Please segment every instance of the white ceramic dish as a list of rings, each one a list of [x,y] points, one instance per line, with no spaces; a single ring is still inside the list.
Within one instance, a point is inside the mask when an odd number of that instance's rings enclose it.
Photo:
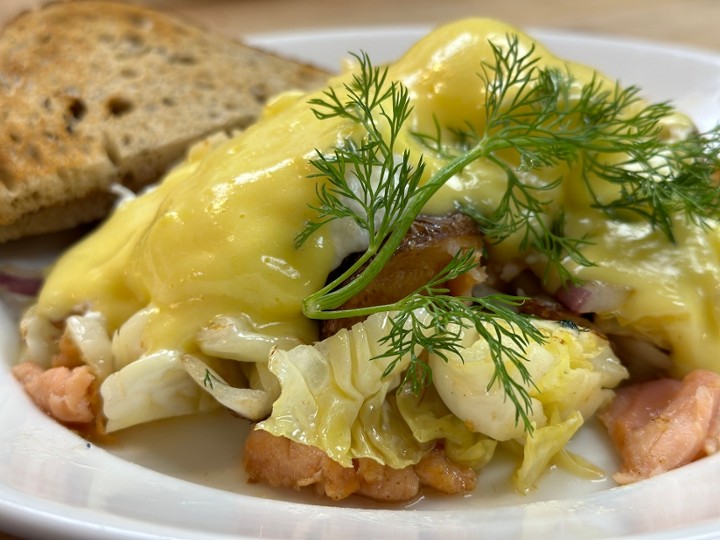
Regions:
[[[569,539],[644,538],[657,540],[717,538],[720,528],[720,454],[646,482],[617,489],[609,481],[591,482],[568,477],[556,471],[546,477],[537,491],[525,498],[512,494],[505,484],[503,465],[481,478],[482,492],[469,497],[423,499],[405,508],[344,507],[246,484],[237,461],[245,428],[239,420],[223,414],[172,421],[133,429],[103,449],[56,425],[31,404],[8,371],[18,350],[13,306],[0,303],[0,530],[28,538],[181,539],[381,539],[488,538]],[[653,100],[671,99],[706,129],[720,118],[720,57],[701,52],[633,42],[539,31],[531,32],[557,53],[597,67],[627,84],[639,84]],[[352,29],[287,35],[255,36],[252,42],[335,70],[346,51],[366,50],[376,63],[396,57],[427,29],[403,28]],[[0,264],[41,265],[58,251],[57,239],[0,246]],[[587,428],[575,443],[576,449],[610,471],[616,465],[601,432]]]

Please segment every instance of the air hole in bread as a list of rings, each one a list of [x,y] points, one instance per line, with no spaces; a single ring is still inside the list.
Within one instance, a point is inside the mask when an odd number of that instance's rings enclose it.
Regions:
[[[145,42],[142,36],[135,34],[129,33],[124,36],[123,37],[126,43],[133,49],[140,49],[144,47]]]
[[[168,107],[172,107],[176,105],[176,102],[174,98],[167,96],[163,97],[161,101],[163,105],[164,105]]]
[[[198,63],[198,61],[196,57],[192,55],[184,53],[179,53],[170,55],[167,59],[168,63],[172,64],[187,65],[194,65]]]
[[[120,36],[120,41],[111,45],[113,57],[117,60],[124,60],[131,59],[135,61],[140,58],[152,53],[153,49],[146,41],[144,36],[131,32]]]
[[[106,102],[106,106],[108,113],[112,116],[119,117],[129,113],[133,110],[134,106],[131,101],[122,97],[117,96],[111,98]]]
[[[17,144],[21,142],[22,140],[22,138],[15,132],[11,132],[9,135],[10,140],[14,143]]]
[[[68,101],[66,107],[66,112],[64,115],[66,132],[73,135],[76,124],[83,119],[87,112],[87,108],[83,100],[72,96]]]
[[[79,121],[84,117],[87,112],[87,108],[83,100],[76,98],[72,98],[67,108],[68,112],[74,119]]]

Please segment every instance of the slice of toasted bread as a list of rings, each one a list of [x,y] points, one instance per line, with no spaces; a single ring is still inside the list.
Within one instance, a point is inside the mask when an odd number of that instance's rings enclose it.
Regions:
[[[21,15],[0,33],[0,242],[26,235],[55,231],[100,218],[112,207],[111,185],[118,182],[134,190],[157,180],[194,142],[214,132],[242,129],[254,121],[268,97],[291,88],[308,89],[323,85],[327,72],[229,40],[160,12],[129,4],[90,0],[58,3]]]

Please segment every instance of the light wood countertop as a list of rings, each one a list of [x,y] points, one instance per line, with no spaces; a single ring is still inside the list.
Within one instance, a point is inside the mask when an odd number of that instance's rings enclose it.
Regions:
[[[344,0],[146,0],[145,4],[176,12],[204,26],[234,38],[253,33],[272,32],[340,26],[394,25],[401,24],[435,24],[470,16],[486,16],[501,19],[520,28],[543,28],[654,41],[709,50],[720,54],[720,32],[717,27],[720,20],[720,0],[499,0],[365,0],[361,2],[348,2]],[[43,0],[0,0],[0,25],[22,11],[42,4]],[[0,540],[15,538],[0,533]]]
[[[500,19],[522,28],[540,27],[666,42],[720,51],[720,32],[717,27],[720,20],[720,3],[716,0],[534,0],[507,0],[501,1],[475,0],[365,0],[358,2],[338,0],[147,0],[142,3],[177,12],[229,36],[238,37],[244,34],[339,26],[414,24],[434,24],[469,16],[486,16]],[[7,20],[24,9],[40,5],[47,0],[3,0],[0,4],[0,21]]]

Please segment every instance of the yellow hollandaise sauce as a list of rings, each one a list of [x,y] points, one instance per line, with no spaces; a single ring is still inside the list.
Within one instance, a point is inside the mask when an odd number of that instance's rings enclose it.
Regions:
[[[286,94],[272,103],[258,124],[216,147],[196,150],[155,189],[121,205],[103,226],[61,258],[49,275],[36,307],[38,315],[56,321],[79,309],[88,308],[105,314],[111,334],[139,309],[153,310],[142,340],[147,352],[163,349],[192,350],[195,333],[218,315],[246,315],[269,332],[311,342],[316,338],[315,327],[301,312],[301,299],[322,287],[331,269],[348,250],[344,239],[324,228],[299,249],[293,240],[313,214],[308,205],[316,202],[316,180],[307,178],[313,171],[309,161],[319,151],[328,152],[356,129],[346,119],[317,120],[307,102],[318,95]],[[682,372],[696,367],[717,368],[717,362],[708,353],[720,346],[720,321],[716,307],[720,288],[720,245],[718,233],[678,223],[678,243],[674,245],[643,223],[614,223],[591,206],[571,168],[533,172],[537,185],[552,183],[561,172],[566,179],[551,192],[556,205],[563,207],[570,218],[565,233],[578,237],[588,234],[593,242],[584,252],[597,266],[572,269],[581,278],[625,286],[631,291],[625,303],[606,315],[645,334],[658,345],[673,351],[673,359]],[[540,64],[571,75],[578,89],[593,80],[612,88],[616,83],[585,66],[562,60],[516,29],[489,19],[470,19],[443,26],[425,37],[389,67],[388,81],[401,81],[408,89],[414,110],[399,143],[416,157],[425,150],[411,132],[434,133],[436,121],[448,130],[469,124],[483,132],[485,85],[478,75],[483,63],[494,61],[491,43],[506,48],[509,34],[518,36],[521,53],[534,47]],[[457,200],[469,201],[481,209],[493,209],[506,186],[504,172],[488,161],[477,160],[446,184],[424,210],[438,215],[452,210]],[[678,137],[693,127],[688,119],[678,114],[667,119],[663,136]],[[516,244],[508,242],[494,251],[492,256],[509,261],[518,257]],[[446,164],[441,157],[427,157],[427,176]],[[339,90],[353,75],[351,71],[328,81]]]

